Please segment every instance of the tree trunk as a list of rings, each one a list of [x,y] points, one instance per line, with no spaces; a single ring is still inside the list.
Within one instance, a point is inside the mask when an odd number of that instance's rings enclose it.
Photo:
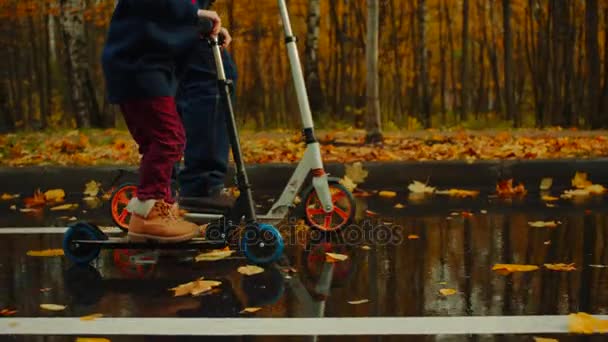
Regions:
[[[311,110],[314,112],[320,112],[325,110],[325,102],[320,80],[319,70],[318,51],[320,16],[320,0],[308,0],[307,32],[305,48],[305,74],[306,84],[310,99]]]
[[[446,50],[444,32],[445,30],[444,25],[444,12],[442,2],[440,2],[438,6],[439,6],[439,43],[440,65],[440,107],[442,122],[445,126],[447,119],[447,111],[445,98],[446,94],[446,55],[445,48]]]
[[[379,17],[379,0],[367,0],[367,35],[366,54],[367,76],[367,88],[366,92],[367,102],[367,123],[366,128],[367,132],[366,139],[366,143],[377,143],[383,140],[381,128],[381,122],[379,96],[378,53]]]
[[[503,0],[503,15],[504,47],[504,70],[505,92],[505,101],[506,117],[513,120],[514,127],[520,127],[521,125],[515,113],[515,108],[513,92],[513,74],[514,70],[513,65],[512,42],[511,19],[511,7],[510,0]]]
[[[460,117],[461,121],[465,121],[469,110],[469,77],[469,0],[463,0],[462,17],[462,21],[463,25],[462,30],[462,48],[461,71],[461,106]]]
[[[587,73],[587,91],[585,105],[586,118],[590,118],[591,128],[599,128],[603,125],[601,116],[599,111],[600,89],[600,65],[598,39],[598,0],[586,0],[585,5],[585,36]]]
[[[602,92],[601,109],[601,118],[608,118],[608,8],[603,10],[604,18],[604,68],[603,66],[604,72],[604,80]]]
[[[94,94],[90,94],[90,87],[88,86],[89,72],[89,67],[86,53],[87,47],[85,36],[85,29],[83,13],[84,9],[84,5],[82,0],[60,0],[61,10],[61,27],[66,49],[67,64],[69,73],[68,81],[68,85],[76,121],[76,123],[79,128],[91,126],[91,117],[93,117],[96,125],[102,124],[98,120],[97,109],[92,106],[90,101],[94,99]]]
[[[420,82],[419,82],[421,90],[420,107],[419,107],[423,124],[425,128],[431,128],[431,102],[429,85],[428,64],[426,32],[426,0],[418,0],[417,16],[418,26],[417,52],[418,56],[418,73]]]

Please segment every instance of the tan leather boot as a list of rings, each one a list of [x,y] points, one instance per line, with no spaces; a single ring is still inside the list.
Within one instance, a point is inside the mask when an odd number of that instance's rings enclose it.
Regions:
[[[167,203],[162,200],[151,200],[141,201],[137,198],[133,198],[126,208],[132,215],[129,224],[128,240],[135,242],[140,242],[151,241],[163,243],[170,243],[187,241],[200,234],[200,230],[199,226],[193,223],[185,221],[182,217],[177,214],[177,207]]]

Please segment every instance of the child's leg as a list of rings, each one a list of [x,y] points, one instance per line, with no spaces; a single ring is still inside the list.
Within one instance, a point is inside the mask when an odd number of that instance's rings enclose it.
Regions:
[[[138,198],[143,201],[150,199],[163,199],[170,204],[174,202],[170,189],[172,171],[175,163],[181,159],[185,143],[185,132],[180,118],[176,110],[174,101],[172,97],[160,97],[149,99],[132,101],[121,105],[127,125],[133,137],[139,145],[142,156],[140,167],[140,183],[138,189]]]
[[[137,192],[137,197],[130,202],[128,208],[133,213],[129,225],[129,239],[152,239],[164,242],[171,242],[188,240],[198,233],[198,228],[195,224],[187,222],[180,218],[176,214],[170,187],[172,171],[175,163],[181,158],[185,142],[185,136],[183,126],[175,107],[175,103],[173,97],[159,97],[132,101],[120,105],[129,130],[139,146],[142,157],[140,167],[140,181]]]

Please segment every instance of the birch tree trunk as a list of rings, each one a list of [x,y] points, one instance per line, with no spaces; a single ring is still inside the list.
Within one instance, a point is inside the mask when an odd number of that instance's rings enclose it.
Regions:
[[[318,49],[320,17],[320,0],[308,0],[307,32],[305,50],[305,63],[304,67],[306,83],[309,95],[311,108],[312,112],[319,112],[325,110],[325,104],[324,95],[321,87],[319,71]]]
[[[379,17],[379,0],[367,0],[367,11],[368,9],[367,28],[366,61],[367,69],[367,87],[366,91],[367,103],[367,129],[366,143],[378,143],[383,141],[381,126],[380,108],[379,97],[378,53]]]

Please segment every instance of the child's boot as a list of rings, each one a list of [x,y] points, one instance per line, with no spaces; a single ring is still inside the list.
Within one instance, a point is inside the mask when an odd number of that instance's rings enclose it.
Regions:
[[[152,241],[169,243],[187,241],[200,234],[199,226],[193,223],[186,221],[176,213],[176,207],[162,200],[155,200],[153,199],[142,201],[137,198],[133,198],[128,205],[127,209],[132,215],[129,224],[129,230],[128,237],[130,241],[143,241],[152,240]]]

